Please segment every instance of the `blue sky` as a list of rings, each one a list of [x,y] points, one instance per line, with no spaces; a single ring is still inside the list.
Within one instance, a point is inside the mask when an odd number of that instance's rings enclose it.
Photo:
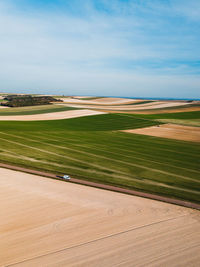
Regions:
[[[138,97],[200,98],[200,0],[194,0],[64,0],[0,0],[0,78],[1,84],[0,91],[9,92],[34,92],[76,95],[98,95]]]

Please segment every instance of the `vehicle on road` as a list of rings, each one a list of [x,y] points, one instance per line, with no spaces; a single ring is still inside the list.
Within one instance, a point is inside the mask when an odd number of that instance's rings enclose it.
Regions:
[[[68,175],[63,175],[63,177],[62,178],[66,180],[70,180],[72,178]]]
[[[66,180],[70,180],[72,178],[68,175],[64,175],[62,176],[58,175],[55,177],[60,178]]]

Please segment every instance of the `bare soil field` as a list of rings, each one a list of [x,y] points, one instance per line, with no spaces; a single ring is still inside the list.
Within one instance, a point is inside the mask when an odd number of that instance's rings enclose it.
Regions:
[[[109,110],[121,110],[126,111],[139,110],[143,110],[158,109],[163,108],[176,107],[185,106],[191,103],[181,102],[164,102],[158,101],[136,105],[136,103],[140,103],[142,101],[134,101],[134,102],[123,104],[125,105],[110,105],[106,106],[106,109]],[[101,109],[105,109],[105,104],[104,106],[97,104],[99,105],[95,105],[93,102],[92,105],[83,105],[76,103],[78,104],[69,104],[69,106],[73,107],[82,108],[86,108]],[[125,104],[129,104],[130,105],[127,105]],[[131,104],[133,104],[135,105],[131,105]]]
[[[55,120],[73,118],[87,116],[89,116],[101,114],[106,114],[103,112],[90,110],[86,109],[81,109],[83,110],[73,110],[57,112],[47,113],[42,114],[26,115],[18,115],[4,116],[0,116],[0,120],[3,121],[34,121],[51,120]]]
[[[0,109],[8,108],[10,107],[5,106],[1,106],[0,104]]]
[[[200,111],[200,106],[180,106],[182,107],[174,106],[176,107],[172,107],[169,109],[165,108],[161,109],[155,109],[157,108],[151,109],[144,109],[138,110],[140,109],[134,110],[119,110],[107,109],[107,107],[102,108],[101,111],[105,112],[114,113],[121,113],[138,114],[154,114],[171,113],[187,112],[196,111]],[[95,108],[96,110],[98,109],[96,108]],[[70,106],[69,104],[68,106]]]
[[[106,98],[102,98],[87,100],[77,99],[73,98],[69,99],[63,98],[59,98],[62,100],[66,103],[77,104],[86,104],[107,105],[111,105],[126,104],[138,102],[142,101],[140,100],[129,99],[123,98],[108,98],[104,97]]]
[[[200,142],[200,128],[198,127],[185,126],[172,124],[164,124],[159,126],[155,126],[139,129],[127,130],[123,130],[124,132],[140,134],[148,135],[152,136],[168,138],[172,139],[183,140],[187,141]]]
[[[136,112],[138,111],[134,111],[131,113],[146,114],[154,114],[171,113],[188,112],[194,111],[198,111],[200,110],[200,106],[187,106],[189,107],[185,106],[186,107],[181,106],[183,107],[178,108],[180,107],[176,107],[169,109],[159,109],[155,110],[157,109],[147,110],[143,110]]]
[[[0,168],[0,201],[1,205],[0,222],[0,266],[83,266],[188,266],[197,266],[200,259],[198,251],[200,247],[200,215],[199,211],[151,200],[93,188],[55,180],[48,179],[43,177]]]

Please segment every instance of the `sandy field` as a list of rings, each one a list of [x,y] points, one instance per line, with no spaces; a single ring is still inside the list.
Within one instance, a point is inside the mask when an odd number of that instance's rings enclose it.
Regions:
[[[175,107],[184,106],[191,103],[175,102],[168,102],[154,101],[156,102],[147,103],[136,105],[122,105],[118,106],[114,105],[106,106],[106,110],[122,110],[126,111],[139,110],[143,110],[158,109],[162,108]],[[72,104],[68,104],[68,106],[79,108],[89,108],[105,110],[105,104],[104,106],[100,105],[90,105]],[[137,101],[133,102],[136,103],[136,102]],[[137,102],[139,102],[138,100]]]
[[[173,124],[164,124],[159,126],[155,126],[139,129],[127,130],[123,130],[123,132],[133,133],[140,134],[148,135],[152,136],[168,138],[173,139],[189,141],[200,142],[200,128],[198,127],[185,126]]]
[[[199,111],[200,109],[200,107],[196,106],[187,106],[183,107],[180,107],[182,108],[176,107],[170,109],[166,109],[160,110],[161,109],[155,110],[157,109],[148,110],[134,111],[131,113],[144,114],[153,114],[170,113],[175,113],[184,112]],[[106,110],[101,110],[104,111],[106,112]]]
[[[79,104],[88,104],[105,105],[111,105],[126,104],[133,103],[141,101],[141,100],[128,99],[124,98],[100,98],[92,100],[85,100],[72,98],[70,99],[62,98],[58,98],[64,101],[64,103]]]
[[[1,168],[0,169],[0,201],[1,205],[0,220],[0,266],[17,266],[21,267],[49,266],[53,267],[78,266],[151,266],[197,266],[200,261],[200,256],[198,252],[200,248],[200,215],[199,211],[138,197],[118,193],[51,179]]]
[[[3,121],[34,121],[51,120],[66,119],[79,117],[96,115],[101,114],[105,114],[105,112],[94,111],[92,110],[83,109],[81,110],[73,110],[58,112],[46,113],[42,114],[28,115],[18,115],[4,116],[0,116],[0,120]]]
[[[177,105],[177,107],[172,107],[169,109],[150,109],[144,110],[146,109],[140,110],[120,110],[107,109],[107,107],[104,107],[101,111],[112,113],[121,113],[138,114],[154,114],[171,113],[189,112],[194,111],[200,111],[200,107],[195,106],[191,107],[191,106],[180,107],[180,109]],[[94,109],[97,110],[97,108]],[[68,106],[70,106],[69,104]]]
[[[0,109],[8,108],[10,107],[5,106],[1,106],[0,104]]]

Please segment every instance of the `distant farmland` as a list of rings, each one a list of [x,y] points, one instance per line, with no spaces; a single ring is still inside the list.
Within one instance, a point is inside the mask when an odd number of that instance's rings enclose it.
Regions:
[[[67,173],[76,178],[114,185],[121,187],[139,190],[191,201],[199,202],[200,198],[200,192],[198,189],[200,184],[199,173],[200,160],[199,162],[200,146],[198,143],[171,140],[167,139],[119,132],[118,130],[140,128],[161,124],[152,117],[141,117],[132,115],[120,114],[106,114],[65,120],[47,121],[34,121],[30,122],[14,121],[10,122],[6,121],[0,121],[0,161],[16,165],[28,167],[33,169],[44,170],[57,174]]]
[[[42,105],[40,106],[34,106],[22,107],[18,107],[2,109],[0,111],[0,116],[4,116],[19,115],[30,115],[41,114],[57,112],[72,110],[76,110],[77,108],[63,106],[61,105]]]

